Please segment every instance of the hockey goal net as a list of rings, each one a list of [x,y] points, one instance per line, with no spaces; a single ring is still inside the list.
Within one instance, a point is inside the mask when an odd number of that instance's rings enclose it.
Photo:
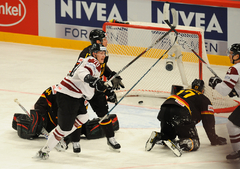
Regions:
[[[125,70],[120,75],[123,79],[123,81],[126,89],[117,91],[117,96],[121,97],[130,89],[132,89],[130,93],[126,96],[157,97],[161,97],[165,98],[170,96],[172,85],[180,85],[186,88],[190,87],[193,80],[197,78],[205,80],[205,94],[211,101],[214,107],[216,113],[233,111],[239,103],[231,98],[222,96],[214,90],[211,89],[208,85],[208,80],[212,75],[205,65],[203,65],[190,49],[178,38],[175,44],[173,44],[176,35],[172,32],[135,61]],[[120,70],[150,46],[153,44],[170,29],[167,25],[163,24],[136,22],[127,22],[130,24],[123,24],[107,22],[103,25],[103,29],[107,34],[108,44],[107,48],[109,56],[110,56],[108,64],[110,68],[117,72]],[[204,61],[208,63],[208,60],[204,44],[204,31],[199,28],[193,27],[177,26],[177,30],[182,38],[202,57]],[[173,46],[167,54],[163,55],[164,53],[172,44]],[[166,68],[167,62],[169,67],[174,66],[172,70],[167,70]],[[154,65],[161,56],[163,56],[161,60]],[[133,88],[131,87],[137,83],[137,85]],[[147,71],[148,73],[144,75]]]

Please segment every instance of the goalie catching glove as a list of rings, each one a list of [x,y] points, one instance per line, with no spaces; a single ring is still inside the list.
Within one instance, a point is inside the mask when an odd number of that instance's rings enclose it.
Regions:
[[[222,81],[219,77],[215,76],[213,78],[212,76],[209,80],[209,86],[213,88],[214,90],[217,84],[222,82]]]
[[[96,89],[98,91],[104,92],[107,88],[108,87],[104,85],[104,81],[100,80],[102,79],[96,78],[94,77],[89,74],[85,76],[84,81],[84,82],[89,83],[89,86]]]
[[[121,86],[121,88],[125,88],[125,87],[121,80],[123,79],[119,76],[116,76],[113,80],[112,78],[111,84],[112,82],[112,89],[114,90],[116,90],[114,89],[119,90]],[[117,73],[113,71],[110,77],[109,78],[109,79],[115,75]]]
[[[107,97],[107,101],[111,102],[116,104],[118,102],[117,97],[112,87],[108,87],[106,91],[105,90],[105,94]]]

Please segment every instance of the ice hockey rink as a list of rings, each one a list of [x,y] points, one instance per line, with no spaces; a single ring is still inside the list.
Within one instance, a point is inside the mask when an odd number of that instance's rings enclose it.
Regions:
[[[36,169],[40,168],[77,169],[164,169],[193,169],[210,169],[235,169],[240,168],[240,162],[228,163],[224,157],[232,151],[227,132],[226,123],[228,115],[227,113],[216,114],[216,133],[220,136],[227,138],[228,144],[223,146],[211,146],[209,141],[201,124],[197,124],[201,145],[197,152],[183,152],[182,157],[177,157],[167,148],[163,146],[157,145],[149,152],[144,151],[145,144],[152,131],[159,131],[159,123],[156,117],[163,99],[139,98],[130,98],[126,97],[122,101],[111,113],[117,114],[119,121],[120,129],[115,133],[116,140],[120,143],[122,148],[120,153],[109,150],[107,143],[106,138],[91,140],[82,139],[80,142],[81,148],[81,153],[77,154],[73,153],[71,143],[65,152],[57,152],[55,149],[51,152],[48,160],[41,160],[32,158],[45,143],[46,139],[44,137],[32,140],[26,140],[18,137],[17,133],[12,127],[12,121],[14,113],[24,113],[20,107],[13,101],[16,97],[26,109],[30,110],[42,92],[50,86],[59,83],[66,75],[75,63],[80,52],[76,50],[63,49],[29,45],[4,42],[0,42],[0,77],[1,81],[0,86],[0,124],[1,128],[0,133],[0,169]],[[222,79],[228,67],[223,66],[211,66]],[[88,112],[91,119],[97,116],[94,114],[90,107]],[[141,99],[144,104],[137,104]],[[114,105],[110,103],[110,108]],[[109,63],[113,61],[110,58]]]

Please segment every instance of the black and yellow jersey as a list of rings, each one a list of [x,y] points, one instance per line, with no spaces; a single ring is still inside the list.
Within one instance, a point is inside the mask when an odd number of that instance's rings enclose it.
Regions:
[[[190,114],[195,120],[200,121],[201,119],[201,115],[208,114],[213,115],[214,113],[213,107],[210,101],[203,93],[193,89],[187,89],[183,90],[180,90],[176,95],[172,95],[169,97],[167,99],[164,103],[165,104],[172,104],[180,106],[185,107],[188,109]]]

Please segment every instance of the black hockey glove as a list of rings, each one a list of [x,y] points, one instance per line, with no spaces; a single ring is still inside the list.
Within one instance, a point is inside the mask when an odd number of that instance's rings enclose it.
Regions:
[[[227,140],[225,138],[221,137],[220,137],[216,135],[215,139],[213,140],[215,141],[211,141],[211,145],[223,145],[227,144]]]
[[[107,88],[108,87],[104,85],[105,82],[100,79],[93,77],[89,74],[85,76],[84,81],[84,82],[89,83],[89,86],[96,89],[97,91],[101,91],[104,92]]]
[[[108,101],[116,104],[118,102],[117,97],[112,87],[108,87],[106,91],[105,90],[105,95],[108,97],[107,100]]]
[[[231,92],[228,94],[230,98],[231,97],[235,97],[235,96],[239,97],[239,96],[234,88],[233,88]]]
[[[119,87],[124,88],[125,88],[125,87],[121,80],[123,79],[119,76],[116,76],[113,80],[112,78],[111,84],[112,82],[113,89],[119,90],[121,88]],[[109,79],[115,75],[117,73],[113,71]]]
[[[213,88],[214,90],[215,88],[215,87],[217,84],[222,82],[222,81],[219,77],[215,76],[213,78],[212,76],[209,80],[209,86]]]

